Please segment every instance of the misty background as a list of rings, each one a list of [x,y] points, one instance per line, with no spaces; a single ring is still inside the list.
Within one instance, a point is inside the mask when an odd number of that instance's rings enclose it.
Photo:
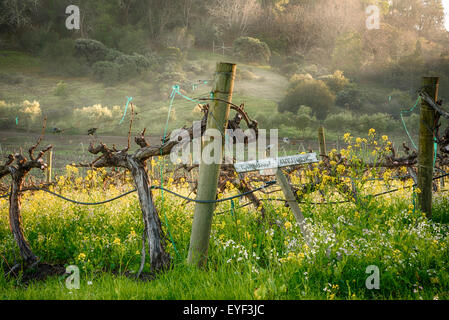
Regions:
[[[422,75],[440,76],[440,98],[448,99],[449,41],[445,17],[449,1],[433,0],[229,0],[225,1],[211,0],[88,0],[3,0],[0,4],[0,132],[3,149],[10,143],[40,131],[43,115],[48,117],[47,131],[55,134],[53,138],[79,145],[77,135],[86,135],[88,128],[96,127],[98,135],[126,137],[130,111],[121,124],[127,98],[132,96],[137,114],[134,125],[136,133],[146,127],[153,139],[160,139],[163,132],[173,85],[179,85],[181,93],[191,98],[209,97],[216,61],[236,62],[238,69],[233,103],[243,103],[251,117],[257,120],[261,129],[279,128],[279,137],[289,137],[298,147],[305,148],[316,139],[318,126],[325,125],[328,142],[335,143],[346,132],[365,136],[370,128],[389,135],[397,143],[408,142],[399,112],[415,105]],[[196,104],[177,95],[169,124],[169,129],[181,127],[199,119],[201,114]],[[80,30],[66,29],[66,7],[75,4],[80,8]],[[380,13],[380,29],[368,29],[366,7],[376,4]],[[406,115],[405,122],[413,138],[417,136],[419,107]]]

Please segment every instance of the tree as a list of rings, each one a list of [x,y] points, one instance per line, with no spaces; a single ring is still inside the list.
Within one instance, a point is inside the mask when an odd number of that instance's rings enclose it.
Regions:
[[[150,33],[154,38],[158,39],[167,30],[169,23],[171,27],[182,26],[182,18],[180,14],[181,11],[180,0],[164,0],[162,4],[160,0],[147,0],[147,19],[149,27]]]
[[[335,100],[335,96],[329,89],[323,81],[319,80],[305,80],[289,90],[283,100],[279,104],[278,108],[280,112],[289,111],[293,113],[297,113],[300,106],[302,105],[309,106],[312,110],[313,114],[319,119],[324,119]]]
[[[391,2],[389,9],[389,13],[387,17],[387,22],[392,25],[400,29],[416,32],[420,35],[424,36],[424,35],[428,36],[432,34],[432,32],[441,32],[444,28],[444,9],[441,0],[396,0]]]
[[[4,25],[15,28],[21,28],[29,26],[31,22],[31,18],[32,14],[36,13],[40,6],[40,0],[3,0],[0,4],[0,25]]]
[[[266,43],[262,42],[258,39],[250,37],[240,37],[234,41],[234,51],[238,56],[246,61],[251,62],[267,63],[269,60],[271,55],[271,51]]]
[[[208,11],[209,15],[215,18],[214,23],[218,25],[221,32],[228,36],[227,41],[232,40],[238,37],[243,36],[248,34],[249,28],[253,22],[255,22],[261,11],[259,2],[256,0],[226,0],[228,1],[215,0],[212,5],[208,6]]]

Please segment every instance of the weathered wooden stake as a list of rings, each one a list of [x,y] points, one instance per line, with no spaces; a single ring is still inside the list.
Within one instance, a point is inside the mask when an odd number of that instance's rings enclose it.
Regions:
[[[304,227],[305,225],[304,221],[304,217],[298,204],[296,198],[286,177],[280,168],[277,168],[276,174],[277,180],[284,194],[286,200],[295,217],[298,224],[306,242],[309,246],[309,235],[307,231]]]
[[[444,177],[440,179],[440,189],[442,190],[445,186],[445,177]],[[442,168],[443,172],[446,172],[445,169],[444,165]]]
[[[422,101],[421,108],[419,132],[419,143],[418,166],[418,187],[421,191],[418,195],[418,204],[420,209],[430,218],[432,214],[432,189],[434,150],[435,115],[435,111],[424,101]],[[423,90],[436,101],[438,96],[439,77],[423,77],[422,82]]]
[[[47,154],[47,165],[48,165],[46,169],[46,181],[47,183],[51,183],[52,181],[52,150],[49,150]]]
[[[231,102],[236,69],[236,65],[229,63],[218,63],[216,71],[214,89],[213,88],[214,97],[223,101],[216,100],[211,104],[208,115],[207,124],[207,129],[217,129],[224,134],[226,128],[230,109],[230,104],[222,101]],[[215,207],[215,203],[197,203],[194,214],[188,257],[188,263],[202,265],[207,261],[207,258],[212,221],[213,213]],[[201,162],[199,168],[199,177],[197,199],[202,200],[215,200],[216,197],[220,164],[208,164]],[[222,159],[223,155],[223,148],[219,151],[220,155],[215,158]],[[204,142],[203,147],[208,144],[213,142]]]
[[[323,126],[320,126],[318,131],[318,135],[320,148],[320,155],[322,158],[326,155],[327,155],[326,145],[325,138],[325,131]]]

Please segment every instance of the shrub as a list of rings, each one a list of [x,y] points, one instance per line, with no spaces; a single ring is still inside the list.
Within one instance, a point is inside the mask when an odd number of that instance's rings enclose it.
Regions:
[[[90,39],[76,39],[75,44],[76,56],[81,56],[86,58],[87,62],[91,65],[99,61],[104,61],[110,51],[104,44],[98,41]]]
[[[280,113],[276,113],[268,115],[266,114],[256,114],[255,116],[262,127],[278,128],[278,129],[282,126],[292,127],[296,127],[298,126],[297,115],[291,112],[287,111],[288,112]]]
[[[312,109],[307,106],[304,105],[300,106],[297,112],[296,118],[297,122],[296,126],[297,126],[302,130],[303,130],[308,127],[313,127],[316,123],[316,119],[313,115]]]
[[[397,129],[404,130],[400,127],[398,127],[398,123],[393,118],[391,115],[384,113],[378,113],[371,114],[364,114],[359,116],[355,124],[355,129],[362,133],[367,131],[371,128],[375,128],[380,132],[391,132]]]
[[[307,64],[309,65],[304,65],[299,69],[299,73],[308,73],[312,75],[314,77],[318,77],[328,75],[329,73],[328,69],[322,66],[314,64]]]
[[[240,37],[234,41],[234,51],[237,56],[248,62],[262,63],[266,63],[270,60],[271,52],[267,44],[262,42],[258,39],[250,37]]]
[[[289,63],[282,65],[279,69],[279,71],[287,76],[289,76],[300,72],[301,68],[299,64],[295,63]]]
[[[323,81],[319,80],[304,80],[297,85],[289,89],[286,95],[279,105],[278,108],[280,112],[284,112],[288,111],[296,113],[301,105],[309,106],[313,110],[313,114],[319,119],[324,119],[335,100],[335,96],[329,89]]]
[[[272,115],[259,114],[255,115],[259,122],[262,127],[268,127],[275,128],[279,129],[281,136],[295,137],[304,136],[306,130],[310,128],[314,128],[314,132],[317,125],[317,120],[312,114],[312,108],[305,106],[300,106],[298,111],[296,114],[288,111],[283,113],[276,113]]]
[[[127,78],[135,74],[140,74],[145,71],[150,67],[150,63],[148,59],[142,55],[135,53],[132,55],[125,55],[123,54],[118,56],[114,61],[115,64],[119,65],[119,74],[120,78]]]
[[[348,86],[339,92],[338,93],[336,99],[336,105],[343,107],[349,110],[359,109],[361,106],[364,99],[364,94],[358,87],[354,85],[352,85]]]
[[[61,97],[66,97],[68,96],[68,92],[66,84],[62,81],[60,81],[57,85],[54,92],[54,95]]]
[[[324,122],[326,129],[335,131],[340,132],[349,132],[347,131],[353,132],[355,131],[354,126],[357,120],[356,119],[355,115],[350,111],[346,111],[338,113],[334,114],[331,114],[327,116]]]
[[[116,50],[111,49],[106,57],[108,59],[116,58],[112,60],[102,61],[96,62],[92,67],[95,78],[106,83],[111,84],[115,83],[119,79],[127,79],[136,74],[140,74],[149,69],[151,64],[148,58],[142,55],[135,53],[131,55],[126,55]]]
[[[116,106],[109,108],[100,104],[96,104],[88,107],[77,108],[73,110],[73,121],[80,126],[87,128],[92,126],[100,122],[109,121],[120,118],[122,112],[120,106]]]
[[[382,113],[366,114],[358,116],[349,110],[342,112],[330,115],[325,119],[324,123],[327,129],[339,132],[351,132],[361,134],[367,132],[370,128],[374,128],[379,131],[384,132],[390,132],[397,127],[397,123],[390,115]]]
[[[291,76],[289,84],[289,89],[293,88],[300,84],[301,83],[306,80],[313,80],[313,77],[309,74],[295,74]]]
[[[120,58],[123,54],[123,53],[115,49],[108,49],[106,55],[102,60],[107,61],[113,61]]]
[[[180,48],[174,47],[167,47],[161,51],[161,55],[164,59],[166,63],[181,63],[185,60],[185,56],[183,52]]]
[[[0,101],[0,126],[3,128],[11,128],[16,126],[15,118],[18,117],[18,126],[21,128],[25,128],[29,130],[34,126],[40,123],[41,119],[42,111],[40,107],[40,103],[37,101],[30,101],[26,100],[21,103],[7,103],[4,101]]]
[[[100,61],[95,63],[92,67],[93,71],[93,74],[96,79],[97,80],[102,81],[108,84],[112,84],[116,83],[119,79],[120,75],[120,65],[116,63],[108,61]]]
[[[336,70],[333,75],[322,76],[317,79],[319,79],[324,81],[329,88],[330,89],[336,94],[342,90],[347,86],[349,85],[349,80],[344,76],[342,71],[338,70]]]

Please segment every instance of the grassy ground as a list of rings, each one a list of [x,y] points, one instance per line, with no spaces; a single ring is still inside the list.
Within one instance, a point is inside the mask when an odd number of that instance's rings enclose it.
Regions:
[[[81,273],[81,290],[65,289],[65,277],[53,277],[43,281],[27,283],[0,276],[0,299],[398,299],[449,299],[448,211],[447,192],[436,196],[433,220],[427,220],[413,205],[410,188],[375,200],[367,195],[394,187],[377,184],[370,185],[361,179],[356,181],[362,201],[343,205],[313,205],[309,201],[336,201],[335,191],[324,185],[325,198],[315,193],[301,206],[315,240],[311,248],[306,247],[290,212],[282,203],[266,202],[267,217],[279,223],[255,223],[260,214],[256,208],[247,207],[232,211],[229,203],[220,204],[216,211],[226,213],[214,217],[208,265],[204,271],[185,265],[192,221],[193,204],[185,205],[178,199],[165,195],[163,206],[160,193],[155,192],[165,231],[171,231],[175,246],[170,241],[167,248],[174,260],[172,269],[161,274],[154,281],[144,282],[124,276],[137,272],[140,259],[140,235],[143,228],[137,199],[135,194],[104,206],[81,207],[67,203],[41,192],[24,195],[22,208],[26,235],[36,253],[47,263],[79,266]],[[133,96],[138,114],[135,119],[133,136],[147,126],[151,144],[159,143],[168,113],[169,98],[153,97],[151,81],[137,78],[117,86],[109,87],[86,78],[62,78],[48,75],[38,60],[22,53],[1,51],[0,72],[21,73],[24,79],[20,84],[0,84],[0,99],[9,103],[20,103],[24,100],[37,100],[48,119],[48,128],[59,127],[65,131],[58,135],[47,132],[43,145],[54,144],[54,164],[60,177],[56,191],[73,198],[87,201],[104,200],[131,189],[132,185],[110,186],[102,180],[100,173],[83,176],[72,169],[64,171],[68,163],[93,160],[86,150],[90,139],[100,139],[109,145],[125,146],[130,113],[123,124],[119,125],[127,96]],[[273,115],[277,110],[277,103],[282,97],[288,79],[265,68],[238,63],[239,67],[252,73],[254,79],[237,81],[233,102],[245,102],[249,114]],[[40,123],[28,128],[19,120],[19,126],[0,130],[0,153],[4,155],[32,145],[40,132]],[[8,226],[7,199],[0,199],[0,266],[4,271],[18,259],[18,252]],[[169,129],[179,128],[199,119],[200,114],[193,111],[195,104],[177,98],[170,118]],[[110,108],[116,105],[121,106],[110,120],[100,122],[97,118],[82,120],[72,117],[71,109],[101,104]],[[381,273],[380,290],[368,290],[365,285],[368,265],[377,265]],[[206,61],[212,66],[216,61],[228,58],[193,50],[187,58],[191,61]],[[315,141],[293,141],[292,145],[281,144],[281,153],[296,153],[299,147],[318,149]],[[66,85],[66,96],[57,96],[55,91],[61,79]],[[207,96],[210,88],[203,86],[188,96]],[[98,127],[98,137],[87,137],[85,128]],[[174,186],[166,186],[188,195],[188,185]],[[43,174],[33,172],[38,182],[42,180]],[[400,141],[406,137],[392,137]],[[272,194],[273,199],[283,195]]]
[[[78,291],[65,289],[65,277],[53,277],[43,281],[25,283],[0,276],[0,299],[449,299],[449,273],[447,269],[449,258],[449,205],[446,192],[436,196],[433,220],[429,220],[412,206],[412,195],[409,188],[381,198],[369,198],[369,194],[402,185],[393,181],[389,184],[356,181],[360,191],[358,203],[316,206],[308,202],[337,200],[330,186],[322,186],[326,197],[321,201],[319,193],[308,196],[305,204],[301,205],[313,239],[311,247],[306,246],[290,211],[280,203],[265,202],[268,220],[260,224],[256,222],[260,212],[249,206],[231,211],[230,203],[220,203],[215,212],[225,212],[214,217],[208,263],[205,270],[199,270],[185,265],[192,221],[193,204],[183,204],[181,200],[165,194],[163,206],[160,193],[155,192],[156,203],[159,208],[164,230],[172,235],[174,242],[168,241],[167,248],[173,258],[173,268],[149,282],[135,280],[124,275],[136,273],[140,260],[140,235],[143,229],[137,198],[134,194],[104,206],[82,207],[54,198],[43,192],[24,195],[22,207],[25,233],[36,253],[47,263],[79,266],[81,273],[81,287]],[[102,171],[82,177],[72,167],[58,183],[55,191],[80,200],[93,201],[112,197],[132,188],[131,184],[120,186],[104,184]],[[7,265],[12,265],[18,255],[14,240],[8,228],[7,200],[0,201],[0,239],[1,268],[7,271]],[[367,278],[366,267],[376,265],[380,271],[380,290],[368,290],[364,284]],[[188,194],[188,184],[172,185],[169,175],[166,179],[167,188]],[[236,191],[229,187],[227,193],[232,194]],[[273,198],[282,196],[274,193]]]
[[[166,92],[166,97],[157,95],[153,91],[154,79],[147,79],[143,77],[137,77],[129,81],[112,86],[108,86],[87,78],[68,78],[52,76],[45,72],[38,58],[34,58],[26,54],[8,51],[0,51],[5,57],[0,65],[0,72],[18,74],[24,80],[20,83],[1,83],[0,88],[0,99],[9,103],[20,103],[25,100],[39,101],[43,114],[48,116],[49,127],[57,126],[65,129],[66,133],[84,133],[78,131],[77,127],[100,126],[100,132],[107,133],[126,133],[128,126],[118,126],[122,113],[115,118],[100,124],[93,119],[89,124],[83,123],[74,123],[73,119],[68,118],[64,119],[64,113],[67,117],[73,108],[80,108],[100,104],[107,107],[120,106],[123,113],[127,96],[132,96],[134,104],[140,110],[136,120],[136,127],[147,127],[149,133],[158,134],[162,133],[168,109],[170,92]],[[234,97],[236,103],[246,102],[250,114],[255,111],[270,114],[276,107],[276,102],[282,98],[287,79],[263,67],[250,66],[242,64],[238,66],[242,70],[251,70],[257,78],[237,81]],[[196,105],[177,96],[172,117],[171,128],[176,128],[197,119],[199,115],[192,112]],[[198,51],[194,51],[189,55],[190,62],[199,62],[209,64],[213,70],[215,62],[226,58],[219,55],[205,55]],[[189,97],[209,97],[210,85],[202,85],[196,91],[186,92]],[[62,80],[65,84],[65,94],[60,96],[55,94],[56,87]],[[211,78],[211,74],[198,74],[192,76],[191,80]],[[39,131],[39,124],[34,124],[33,131]],[[17,129],[26,129],[20,122]],[[17,115],[11,115],[12,123]]]

